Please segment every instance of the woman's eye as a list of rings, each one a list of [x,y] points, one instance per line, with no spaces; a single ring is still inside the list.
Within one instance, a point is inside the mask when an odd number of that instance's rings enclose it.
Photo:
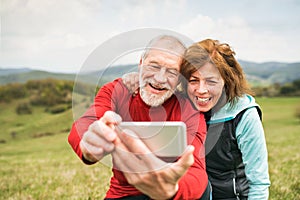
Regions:
[[[211,80],[207,80],[207,83],[210,84],[216,84],[218,82]]]
[[[198,83],[199,81],[195,79],[192,79],[188,81],[191,83]]]

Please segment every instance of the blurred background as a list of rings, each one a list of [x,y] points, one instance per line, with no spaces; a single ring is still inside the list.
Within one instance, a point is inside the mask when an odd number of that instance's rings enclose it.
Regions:
[[[263,121],[269,153],[269,168],[272,184],[270,190],[270,199],[300,199],[300,155],[299,151],[300,125],[300,0],[242,0],[238,1],[206,0],[146,0],[142,1],[134,0],[114,1],[102,0],[0,0],[0,122],[1,126],[0,141],[0,199],[102,199],[105,195],[112,169],[102,163],[91,166],[83,165],[67,143],[68,132],[75,117],[74,107],[79,106],[79,113],[84,111],[93,100],[95,94],[101,85],[118,77],[129,71],[135,71],[141,51],[131,51],[114,59],[109,66],[98,63],[96,72],[88,73],[80,73],[92,54],[102,45],[121,34],[138,29],[166,29],[184,35],[194,42],[208,38],[217,39],[232,46],[249,82],[256,93],[256,99],[263,109]],[[76,91],[73,90],[76,82]]]

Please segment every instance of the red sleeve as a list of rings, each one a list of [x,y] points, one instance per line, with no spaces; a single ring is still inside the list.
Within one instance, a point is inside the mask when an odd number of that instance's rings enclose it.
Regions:
[[[68,141],[71,146],[77,155],[82,159],[83,159],[81,150],[79,146],[79,144],[82,138],[83,134],[87,131],[90,124],[99,119],[103,116],[106,111],[111,110],[115,110],[116,108],[115,97],[122,93],[124,89],[120,83],[120,79],[116,79],[116,80],[103,86],[98,92],[94,100],[94,102],[84,114],[79,119],[74,122],[70,131],[70,133],[68,137]],[[84,160],[82,160],[87,164],[92,164],[88,162]]]
[[[205,148],[204,143],[206,136],[206,124],[204,116],[201,112],[201,115],[198,111],[193,115],[189,115],[189,117],[184,119],[187,126],[188,140],[189,144],[191,144],[195,147],[194,154],[194,163],[189,169],[185,175],[180,179],[179,184],[179,189],[177,193],[173,199],[199,199],[202,195],[206,188],[208,183],[208,177],[206,172],[205,157]],[[184,114],[185,113],[192,113],[185,110]],[[195,117],[196,114],[199,117]]]

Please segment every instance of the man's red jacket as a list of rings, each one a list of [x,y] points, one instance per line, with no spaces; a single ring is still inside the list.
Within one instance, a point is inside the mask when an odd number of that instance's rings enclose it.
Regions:
[[[122,82],[121,78],[116,80],[103,86],[99,91],[95,98],[94,103],[85,113],[82,117],[75,121],[70,132],[68,140],[70,144],[78,156],[83,159],[82,153],[79,147],[80,141],[83,135],[87,130],[90,124],[99,119],[103,116],[105,112],[110,110],[116,112],[121,116],[123,121],[181,121],[185,122],[187,129],[187,133],[188,143],[193,145],[195,147],[194,154],[194,163],[183,177],[179,180],[179,190],[173,199],[198,199],[204,191],[208,183],[208,179],[205,166],[205,154],[204,143],[206,135],[206,125],[204,115],[193,108],[189,100],[185,98],[180,94],[176,94],[169,98],[162,106],[154,107],[150,107],[144,103],[139,94],[133,96]],[[113,168],[113,175],[110,182],[110,187],[106,194],[106,198],[118,198],[128,196],[140,195],[142,193],[127,182],[122,172]]]

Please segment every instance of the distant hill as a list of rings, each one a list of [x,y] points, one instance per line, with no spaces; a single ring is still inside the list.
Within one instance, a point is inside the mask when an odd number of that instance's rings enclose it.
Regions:
[[[13,82],[19,82],[23,83],[29,80],[35,79],[56,78],[54,79],[75,80],[75,77],[82,82],[94,84],[96,83],[101,84],[112,80],[118,77],[120,77],[124,74],[133,71],[137,71],[137,64],[133,64],[131,65],[123,65],[113,66],[109,68],[78,75],[70,73],[55,73],[43,71],[35,70],[31,70],[27,68],[17,69],[0,68],[0,85],[1,85]],[[300,63],[287,63],[273,62],[259,63],[243,61],[239,61],[244,70],[246,74],[247,78],[251,84],[256,85],[267,85],[275,83],[281,83],[292,82],[293,80],[300,79]]]
[[[44,71],[37,70],[33,70],[26,68],[18,69],[0,68],[0,85],[2,85],[15,82],[24,83],[30,80],[36,80],[50,78],[57,79],[70,80],[74,80],[76,79],[82,82],[93,84],[97,83],[100,84],[110,81],[116,78],[120,77],[124,74],[133,71],[137,71],[137,65],[127,65],[113,66],[109,68],[100,70],[98,71],[86,72],[82,74],[68,73],[56,73]]]
[[[11,74],[15,74],[24,73],[31,71],[31,69],[27,68],[0,68],[0,76],[6,76]]]
[[[272,62],[258,63],[242,61],[239,61],[243,69],[247,76],[248,80],[252,83],[263,84],[282,83],[291,82],[297,79],[300,79],[300,63],[288,63]]]
[[[12,70],[0,68],[0,85],[16,82],[23,83],[27,82],[29,80],[34,80],[50,78],[60,79],[67,80],[74,80],[75,76],[75,74],[52,73],[50,72],[43,71],[37,70],[23,69],[18,70],[16,69],[12,69]]]

